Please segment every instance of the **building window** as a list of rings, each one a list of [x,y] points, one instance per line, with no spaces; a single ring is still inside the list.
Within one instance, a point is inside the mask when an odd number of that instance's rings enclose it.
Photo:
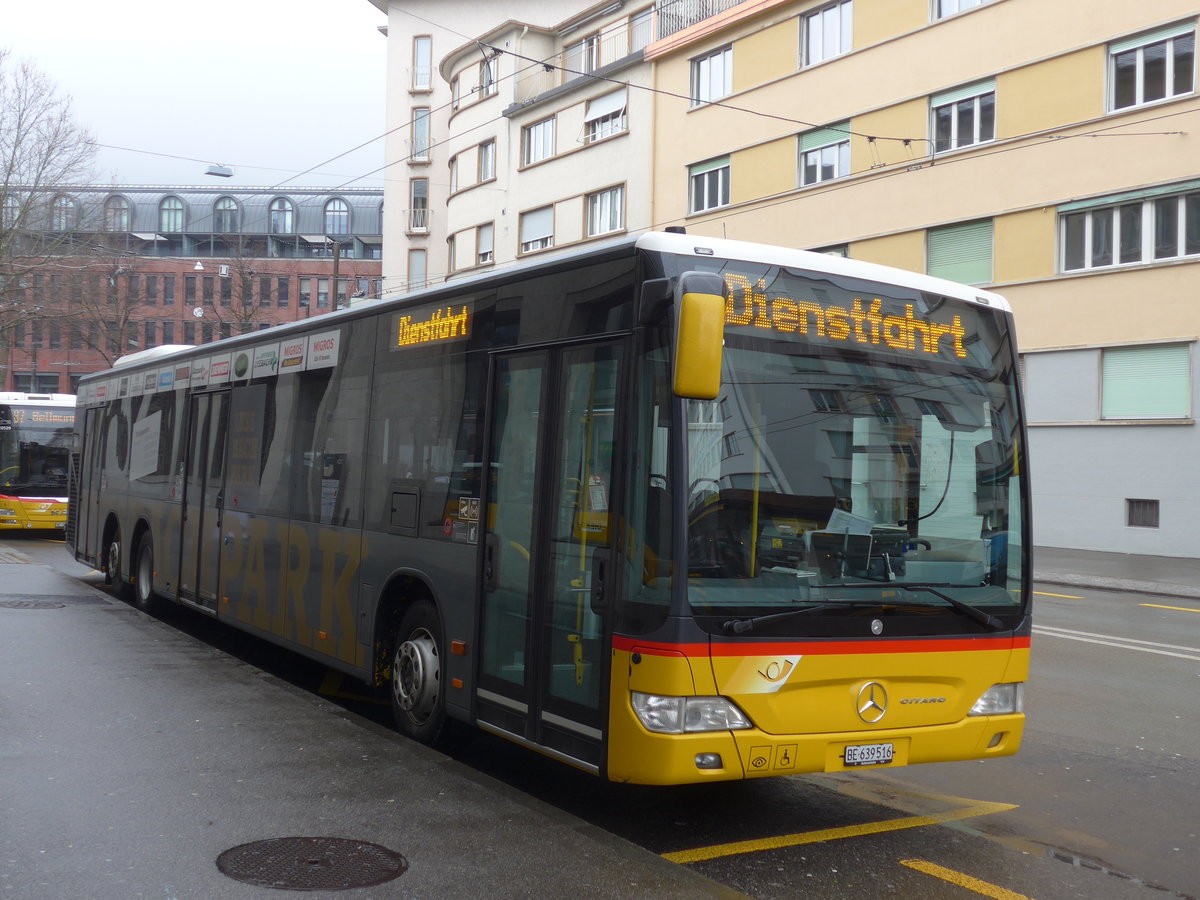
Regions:
[[[328,308],[330,303],[330,278],[320,277],[316,279],[317,285],[317,304],[318,308]]]
[[[588,101],[585,117],[584,139],[587,144],[627,131],[626,98],[626,91],[623,89]]]
[[[16,226],[20,217],[20,202],[16,197],[11,194],[6,194],[3,199],[2,209],[0,207],[0,227],[8,228],[12,228]]]
[[[291,201],[285,198],[275,198],[269,206],[269,228],[271,234],[294,234],[293,220],[294,214],[294,207]]]
[[[565,66],[568,76],[593,74],[600,66],[600,38],[597,33],[586,37],[579,41],[567,46],[565,54]]]
[[[159,214],[159,231],[166,233],[177,233],[182,232],[184,225],[184,210],[183,203],[178,197],[168,197],[161,200]]]
[[[413,232],[427,232],[429,227],[428,184],[428,179],[422,178],[415,178],[410,180],[410,201],[409,205],[410,211],[409,230]]]
[[[104,206],[104,227],[107,232],[120,232],[129,231],[130,211],[129,201],[122,197],[114,196],[106,199]]]
[[[617,231],[624,228],[624,185],[587,195],[587,233],[589,237]]]
[[[431,138],[430,133],[430,109],[426,107],[414,107],[413,111],[410,161],[421,162],[428,162],[430,157]]]
[[[993,232],[993,221],[989,219],[928,230],[927,239],[927,270],[928,274],[964,284],[979,284],[992,282]]]
[[[496,177],[495,168],[495,158],[496,144],[494,140],[490,140],[479,145],[478,168],[478,178],[479,182],[489,181]]]
[[[842,258],[849,258],[848,246],[844,244],[839,245],[835,245],[818,248],[814,248],[811,252]]]
[[[1172,419],[1187,418],[1190,414],[1190,344],[1160,344],[1102,349],[1101,417],[1105,419]]]
[[[232,198],[223,196],[214,205],[214,232],[219,233],[235,233],[239,231],[239,219],[237,202]]]
[[[551,117],[525,127],[522,132],[523,140],[523,165],[529,165],[553,156],[555,151],[555,118]]]
[[[448,162],[449,176],[448,189],[451,194],[458,190],[458,159],[457,155],[450,158]]]
[[[1059,206],[1062,271],[1074,271],[1142,263],[1200,255],[1200,182],[1191,182],[1184,186],[1174,185]]]
[[[278,277],[277,282],[276,301],[278,307],[285,308],[289,306],[290,294],[290,277]]]
[[[162,305],[174,305],[175,297],[175,282],[176,276],[172,274],[163,275],[163,286]]]
[[[521,249],[522,253],[553,247],[553,206],[547,206],[542,208],[522,213],[520,221],[520,231]]]
[[[489,97],[495,95],[498,89],[498,83],[497,68],[498,64],[496,56],[483,60],[480,69],[480,89],[484,97]]]
[[[325,204],[324,213],[325,235],[341,235],[349,233],[349,208],[346,202],[338,198],[333,198]]]
[[[1159,528],[1159,501],[1155,499],[1130,499],[1126,498],[1126,525],[1130,527]]]
[[[411,249],[408,253],[408,286],[410,290],[425,286],[427,279],[427,251],[423,249]]]
[[[493,262],[494,256],[494,225],[490,223],[478,227],[476,244],[477,250],[477,264],[485,264]]]
[[[162,337],[163,343],[167,345],[174,344],[175,340],[175,322],[170,320],[164,320],[162,324]]]
[[[942,152],[994,140],[995,134],[995,82],[990,80],[934,95],[930,100],[931,114],[935,151]]]
[[[51,207],[52,231],[62,232],[74,230],[78,223],[78,207],[76,201],[69,196],[59,195],[53,199]]]
[[[809,185],[846,176],[850,173],[850,154],[849,121],[825,128],[803,133],[799,139],[799,179],[801,185]]]
[[[299,279],[298,306],[304,308],[310,307],[311,302],[312,284],[312,277],[302,276]]]
[[[194,306],[196,302],[197,275],[184,275],[185,285],[185,304]]]
[[[461,82],[459,76],[455,76],[451,81],[451,109],[456,110],[459,108],[461,100]]]
[[[1194,90],[1195,48],[1196,24],[1188,22],[1111,44],[1109,50],[1110,111],[1147,104],[1190,93]]]
[[[419,35],[413,37],[413,55],[411,77],[411,91],[427,91],[431,89],[432,83],[432,37],[427,35]]]
[[[940,19],[989,3],[992,0],[935,0],[935,18]]]
[[[189,320],[183,322],[183,342],[190,345],[195,343],[196,338],[195,327],[195,323]]]
[[[729,157],[723,157],[691,166],[689,170],[689,213],[695,213],[726,206],[730,201],[730,168]]]
[[[732,93],[732,47],[726,47],[705,56],[691,60],[691,105],[695,106],[711,102]]]
[[[803,60],[802,65],[809,66],[847,52],[852,48],[852,20],[853,16],[851,0],[841,1],[804,16],[802,20]]]
[[[157,332],[156,323],[152,321],[144,321],[144,348],[149,349],[157,346]]]

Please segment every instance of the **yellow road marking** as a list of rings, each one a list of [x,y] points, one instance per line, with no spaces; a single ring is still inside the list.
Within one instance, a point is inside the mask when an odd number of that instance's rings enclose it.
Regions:
[[[1037,596],[1041,596],[1068,599],[1085,599],[1084,597],[1072,595],[1068,595],[1053,593],[1041,592],[1033,591],[1032,593]]]
[[[927,861],[919,860],[900,860],[902,865],[967,889],[984,896],[998,900],[1030,900],[1026,896],[997,886]]]
[[[1157,608],[1180,611],[1191,612],[1195,613],[1200,611],[1200,609],[1192,608],[1186,608],[1180,607],[1146,603],[1142,603],[1141,606],[1146,607]]]
[[[1017,805],[991,802],[986,802],[934,815],[909,817],[767,838],[722,844],[662,854],[665,859],[682,864],[695,863],[723,857],[863,836],[958,821],[1015,809]]]

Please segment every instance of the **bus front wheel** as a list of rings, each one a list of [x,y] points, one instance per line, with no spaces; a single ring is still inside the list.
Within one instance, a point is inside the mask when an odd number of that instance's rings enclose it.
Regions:
[[[446,726],[441,680],[442,653],[439,616],[432,603],[422,600],[412,605],[405,614],[398,629],[391,669],[391,704],[398,729],[408,737],[428,745],[436,745],[443,736]]]

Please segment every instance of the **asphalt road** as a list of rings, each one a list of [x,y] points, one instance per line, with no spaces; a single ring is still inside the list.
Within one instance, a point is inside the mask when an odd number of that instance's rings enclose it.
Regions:
[[[1200,765],[1196,724],[1200,717],[1200,601],[1048,587],[1039,588],[1025,743],[1015,758],[827,776],[801,776],[749,783],[662,789],[611,786],[486,735],[472,735],[451,748],[451,763],[558,810],[579,828],[591,828],[659,855],[738,894],[759,898],[875,898],[879,897],[1131,900],[1200,897]],[[343,705],[331,718],[377,733],[387,711],[357,688],[304,661],[185,612],[169,612],[163,619],[186,640],[197,640]],[[70,559],[60,543],[35,540],[16,542],[18,551],[76,577],[98,581]],[[577,877],[572,859],[513,859],[512,866],[558,867],[561,891],[540,896],[599,896]],[[0,898],[11,896],[3,879],[4,835],[0,832]],[[489,896],[485,887],[465,883],[457,896]],[[370,896],[419,896],[397,889]],[[646,886],[638,896],[666,896]]]

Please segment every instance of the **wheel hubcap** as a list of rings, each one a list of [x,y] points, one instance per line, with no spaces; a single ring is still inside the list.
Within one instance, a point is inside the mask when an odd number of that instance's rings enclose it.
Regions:
[[[393,691],[396,703],[414,723],[421,724],[428,720],[436,706],[440,682],[440,667],[436,644],[431,634],[426,629],[419,629],[397,648],[393,671]]]

